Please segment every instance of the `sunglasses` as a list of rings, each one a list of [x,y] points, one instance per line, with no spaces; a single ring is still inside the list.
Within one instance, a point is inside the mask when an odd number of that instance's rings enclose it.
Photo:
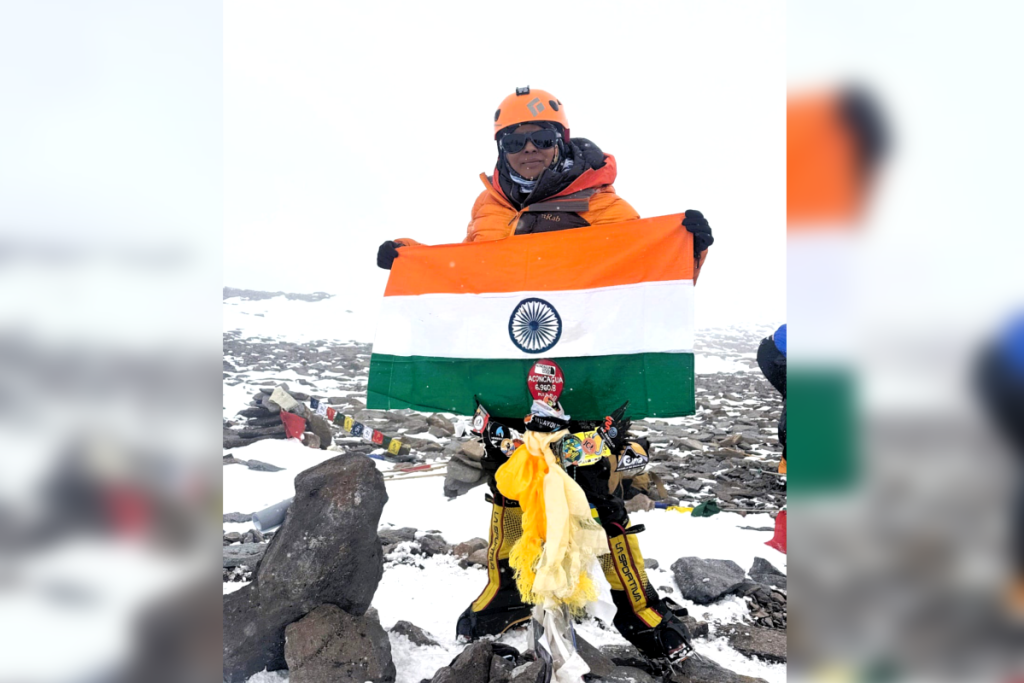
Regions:
[[[560,135],[557,131],[547,129],[523,133],[509,133],[502,137],[500,143],[502,151],[511,154],[516,154],[524,149],[528,140],[538,149],[548,149],[555,146]]]

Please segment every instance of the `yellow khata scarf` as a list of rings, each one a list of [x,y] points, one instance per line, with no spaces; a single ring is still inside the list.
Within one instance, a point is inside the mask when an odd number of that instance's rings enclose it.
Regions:
[[[514,570],[518,588],[524,602],[548,606],[565,605],[575,614],[581,613],[587,603],[597,599],[597,591],[587,571],[595,557],[608,552],[607,540],[604,530],[592,518],[589,504],[582,489],[557,463],[549,445],[567,435],[567,430],[554,433],[526,432],[523,444],[496,473],[497,486],[502,495],[519,502],[522,510],[522,536],[511,549],[509,563]]]

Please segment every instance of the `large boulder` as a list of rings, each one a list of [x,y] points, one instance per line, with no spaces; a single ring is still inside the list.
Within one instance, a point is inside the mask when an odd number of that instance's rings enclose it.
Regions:
[[[301,473],[295,479],[295,499],[289,508],[284,522],[271,541],[252,583],[224,597],[224,678],[229,683],[240,683],[263,669],[276,670],[286,668],[284,647],[285,627],[325,603],[334,604],[355,617],[366,613],[383,572],[383,560],[377,529],[383,507],[388,499],[382,475],[368,457],[342,454]]]
[[[772,662],[787,663],[787,635],[785,631],[741,624],[737,624],[733,627],[735,631],[728,636],[729,643],[738,651],[748,657],[756,657]]]
[[[331,604],[323,604],[301,619],[287,626],[285,630],[285,656],[288,666],[290,683],[363,683],[370,680],[376,683],[392,683],[396,677],[396,669],[392,660],[389,637],[380,624],[375,610],[371,610],[361,616],[354,616]]]
[[[684,598],[702,605],[710,604],[731,593],[744,583],[745,573],[735,562],[728,560],[705,559],[696,557],[685,557],[677,560],[671,566],[674,576]]]

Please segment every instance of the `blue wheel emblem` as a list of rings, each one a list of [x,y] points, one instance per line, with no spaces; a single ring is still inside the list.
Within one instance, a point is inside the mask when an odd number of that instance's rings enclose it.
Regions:
[[[552,348],[559,340],[562,329],[562,323],[559,315],[552,305],[540,298],[526,298],[517,305],[509,320],[509,335],[515,346],[526,353],[537,354],[542,353]]]

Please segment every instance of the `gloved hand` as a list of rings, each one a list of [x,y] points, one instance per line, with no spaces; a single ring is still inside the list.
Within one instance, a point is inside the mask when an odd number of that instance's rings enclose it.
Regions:
[[[700,211],[694,210],[686,210],[682,224],[687,230],[693,234],[694,256],[697,257],[706,249],[713,244],[714,240],[709,223]]]
[[[378,248],[377,261],[378,268],[391,270],[395,258],[399,257],[398,247],[403,246],[399,243],[394,241],[386,241]]]

